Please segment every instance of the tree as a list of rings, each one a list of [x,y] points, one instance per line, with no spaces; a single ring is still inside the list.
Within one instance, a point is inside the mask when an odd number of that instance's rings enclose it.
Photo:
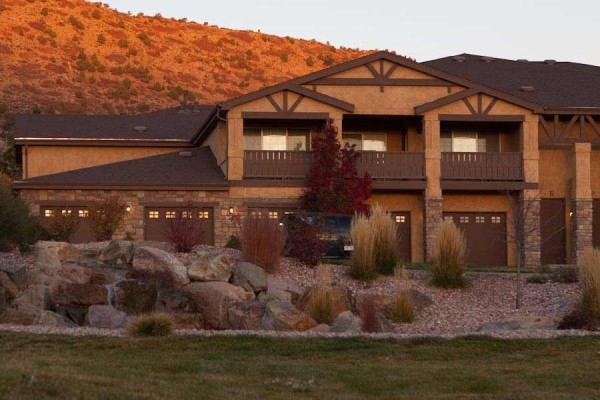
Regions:
[[[313,162],[306,179],[306,186],[300,199],[302,207],[305,211],[337,213],[344,214],[364,213],[369,211],[369,206],[364,202],[371,196],[372,180],[367,172],[361,177],[358,173],[356,166],[357,161],[360,155],[355,149],[355,145],[346,144],[342,146],[338,140],[337,129],[330,119],[321,137],[313,140],[312,148]]]

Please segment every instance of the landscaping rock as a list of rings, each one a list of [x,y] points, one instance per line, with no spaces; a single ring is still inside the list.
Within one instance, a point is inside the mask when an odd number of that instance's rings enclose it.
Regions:
[[[85,323],[86,316],[88,311],[88,307],[84,306],[79,306],[71,305],[65,306],[57,305],[55,308],[55,312],[60,315],[74,322],[76,325],[83,326]]]
[[[350,311],[346,311],[338,315],[331,326],[331,332],[335,332],[342,333],[340,332],[351,333],[358,333],[362,332],[362,320],[357,316]]]
[[[320,324],[308,330],[308,332],[329,333],[331,331],[331,327],[329,325],[325,324]]]
[[[306,291],[299,301],[298,309],[310,314],[315,307],[318,307],[320,302],[327,301],[329,302],[331,309],[331,316],[334,320],[339,314],[352,309],[352,298],[351,291],[343,284],[336,284],[318,283]]]
[[[287,282],[280,278],[269,275],[267,278],[267,286],[268,284],[267,293],[270,295],[283,301],[284,300],[291,301],[295,305],[297,305],[298,301],[304,294],[304,289],[292,283]]]
[[[188,312],[192,310],[188,292],[183,289],[170,289],[166,290],[161,290],[158,295],[159,299],[159,304],[163,309]]]
[[[305,331],[317,326],[317,323],[309,316],[299,310],[290,302],[285,301],[279,302],[273,301],[266,304],[265,313],[261,321],[261,327],[266,330],[287,331]]]
[[[75,283],[84,284],[89,283],[92,275],[92,271],[90,269],[74,264],[67,263],[62,266],[58,273],[58,275],[63,281],[71,283]]]
[[[143,247],[147,247],[156,249],[167,252],[173,252],[173,247],[171,244],[164,242],[151,241],[143,240],[139,240],[141,241],[136,241],[132,242],[134,249],[134,254],[135,256],[135,251],[139,248]]]
[[[204,322],[207,329],[230,329],[230,325],[228,315],[228,310],[233,304],[253,299],[254,295],[245,291],[241,288],[224,282],[197,282],[189,284],[185,288],[189,295],[194,311],[201,313],[204,318]]]
[[[57,290],[53,296],[53,302],[60,305],[82,305],[86,306],[91,305],[99,305],[107,303],[107,291],[106,286],[89,284],[63,283]]]
[[[228,282],[231,277],[232,271],[230,260],[224,253],[215,254],[214,252],[205,252],[203,253],[199,253],[191,261],[187,268],[189,278],[193,281],[200,281],[204,282],[211,281],[217,281]]]
[[[419,311],[433,304],[433,300],[430,296],[419,291],[415,289],[411,288],[412,289],[408,289],[408,292],[411,297],[416,311]]]
[[[96,305],[89,307],[86,319],[86,325],[94,328],[117,329],[125,328],[132,319],[127,314],[118,310],[111,306],[105,305]]]
[[[378,325],[377,328],[376,332],[381,333],[391,333],[395,332],[394,326],[392,322],[382,314],[379,314],[377,318]]]
[[[70,245],[67,257],[67,261],[73,263],[83,266],[88,267],[96,267],[99,265],[98,258],[101,250],[93,249],[82,249],[74,245]]]
[[[116,284],[116,296],[115,300],[116,308],[131,314],[136,314],[147,313],[153,311],[155,307],[158,295],[156,284],[147,284],[143,282],[135,281],[124,281]]]
[[[171,254],[159,249],[148,247],[137,247],[133,259],[133,269],[135,277],[150,283],[154,283],[159,287],[163,288],[184,286],[190,282],[186,269],[182,263]]]
[[[260,329],[261,321],[266,309],[266,304],[255,300],[235,304],[230,307],[228,311],[228,315],[231,329],[238,330],[256,330]]]
[[[99,285],[105,285],[113,283],[117,280],[117,275],[108,271],[102,270],[93,270],[90,277],[89,282],[90,284]]]
[[[175,329],[194,329],[198,330],[200,329],[204,329],[204,323],[203,318],[201,314],[191,313],[174,313],[169,315],[173,321]]]
[[[0,271],[0,285],[2,285],[3,286],[5,291],[5,295],[9,301],[15,299],[18,295],[18,289],[14,283],[4,271]]]
[[[251,263],[245,262],[237,262],[232,268],[232,276],[231,283],[235,285],[243,288],[248,292],[257,293],[268,289],[267,280],[267,275],[263,269]]]
[[[1,282],[0,283],[0,314],[1,314],[7,309],[8,305],[8,298],[7,300],[5,289]]]
[[[23,325],[33,325],[35,321],[41,313],[43,311],[29,305],[24,305],[17,308],[9,308],[3,312],[5,313],[0,314],[0,324]]]
[[[131,241],[117,240],[112,240],[100,253],[98,257],[99,261],[106,265],[112,266],[120,264],[131,264],[134,256],[134,246]]]
[[[77,326],[74,322],[67,318],[57,313],[50,311],[45,310],[41,312],[39,316],[35,319],[34,324],[38,325],[58,327],[75,327]]]
[[[28,289],[23,292],[16,298],[12,302],[12,306],[18,307],[24,305],[32,306],[40,310],[44,310],[49,308],[50,304],[50,292],[47,286],[37,285],[39,286],[34,286]]]
[[[555,330],[558,324],[553,319],[546,317],[519,317],[514,319],[505,319],[507,320],[489,322],[484,324],[477,329],[478,332],[495,331],[529,330],[544,329]]]
[[[38,268],[44,273],[49,274],[57,273],[61,269],[62,263],[66,261],[68,257],[69,249],[70,245],[65,242],[39,241],[34,245],[35,263]]]
[[[0,267],[0,274],[5,273],[19,290],[22,290],[28,287],[32,282],[32,278],[30,273],[25,265],[7,264],[2,264]]]

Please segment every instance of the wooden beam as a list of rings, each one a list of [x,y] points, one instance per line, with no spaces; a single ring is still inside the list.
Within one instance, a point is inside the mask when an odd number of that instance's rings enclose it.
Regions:
[[[439,86],[448,87],[453,86],[451,83],[440,79],[393,79],[384,77],[379,79],[369,78],[325,78],[317,80],[311,82],[311,84],[318,85],[347,86],[380,86],[382,82],[386,86]]]
[[[580,117],[579,115],[580,129],[580,137],[582,140],[585,136],[585,116],[581,115]]]
[[[574,125],[578,118],[577,114],[576,116],[575,114],[571,119],[565,130],[562,133],[563,136],[569,135],[568,134]]]
[[[288,91],[286,90],[287,91],[283,91],[283,111],[287,112],[288,110]]]
[[[485,115],[457,114],[439,114],[439,121],[466,122],[521,122],[525,121],[525,115]]]
[[[281,112],[283,111],[279,105],[273,98],[271,95],[267,95],[266,97],[271,104],[277,112]]]
[[[477,112],[478,114],[482,114],[483,113],[482,98],[482,94],[480,93],[478,93],[477,98]]]
[[[591,115],[586,115],[586,118],[596,133],[600,136],[600,128]]]
[[[372,74],[374,78],[376,78],[380,77],[379,73],[377,71],[372,65],[371,63],[367,63],[366,66]]]
[[[555,138],[559,138],[561,135],[559,122],[559,115],[555,114],[554,117],[554,130],[553,137]]]
[[[292,105],[288,111],[290,112],[294,112],[299,105],[305,97],[301,95],[299,95],[295,102]]]
[[[497,99],[495,98],[493,98],[492,101],[491,101],[483,112],[483,114],[488,115],[491,110],[492,110],[495,105],[497,101]]]
[[[550,138],[552,137],[551,130],[550,132],[549,126],[548,126],[544,116],[542,115],[540,115],[540,119],[539,120],[545,132],[547,137]]]
[[[477,112],[471,104],[467,97],[462,99],[462,100],[467,107],[471,113],[471,114],[476,115],[477,113]]]
[[[393,64],[388,70],[385,74],[384,78],[389,78],[397,68],[398,66],[397,64]]]
[[[287,119],[310,120],[327,120],[329,117],[329,113],[309,112],[282,112],[242,112],[241,115],[243,119]]]

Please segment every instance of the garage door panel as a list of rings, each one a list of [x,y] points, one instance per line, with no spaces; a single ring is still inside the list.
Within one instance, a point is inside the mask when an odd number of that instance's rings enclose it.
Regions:
[[[169,207],[147,207],[144,211],[144,236],[145,240],[165,242],[168,241],[168,237],[169,223],[180,218],[192,218],[196,220],[200,220],[204,229],[205,236],[204,241],[205,244],[214,245],[214,211],[211,207],[203,208]]]
[[[71,243],[85,243],[92,242],[96,240],[89,218],[89,211],[87,207],[77,206],[78,207],[70,206],[64,206],[60,207],[56,206],[50,207],[41,207],[41,211],[42,225],[47,228],[49,223],[49,219],[56,215],[67,213],[74,213],[77,218],[77,226],[75,230],[68,240]]]

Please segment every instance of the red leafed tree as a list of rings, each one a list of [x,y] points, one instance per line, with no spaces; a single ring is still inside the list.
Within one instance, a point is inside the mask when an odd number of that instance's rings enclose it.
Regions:
[[[364,213],[369,212],[369,205],[364,202],[371,196],[371,179],[368,173],[363,176],[359,176],[356,166],[357,160],[360,156],[356,151],[354,145],[341,145],[337,136],[337,129],[330,119],[323,134],[314,140],[312,145],[313,163],[306,179],[306,186],[301,197],[302,208],[307,211],[337,213],[343,214]]]

